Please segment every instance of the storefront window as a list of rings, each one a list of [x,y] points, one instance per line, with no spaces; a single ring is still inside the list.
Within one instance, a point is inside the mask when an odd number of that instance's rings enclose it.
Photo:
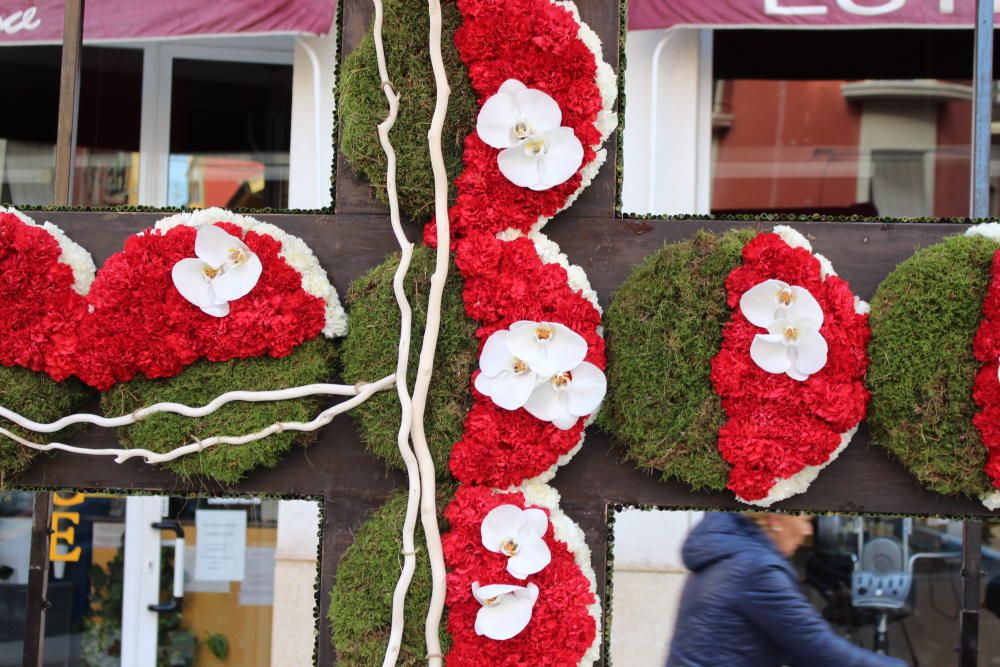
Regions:
[[[287,207],[291,113],[292,66],[282,65],[178,59],[173,62],[172,101],[167,205],[196,207],[217,206],[229,208]]]
[[[82,58],[73,204],[87,206],[114,206],[138,203],[138,184],[143,54],[141,50],[97,47],[84,47]],[[24,205],[47,205],[53,203],[56,134],[59,84],[60,48],[56,46],[15,46],[0,49],[0,79],[4,82],[5,102],[0,108],[0,201]]]

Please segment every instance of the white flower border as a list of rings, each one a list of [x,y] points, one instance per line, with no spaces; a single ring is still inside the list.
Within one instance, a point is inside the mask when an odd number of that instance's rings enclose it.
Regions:
[[[22,212],[12,207],[8,208],[0,205],[0,213],[8,213],[12,214],[25,224],[29,226],[43,228],[57,241],[61,251],[58,261],[70,267],[74,276],[73,289],[79,294],[84,296],[88,294],[96,275],[96,266],[89,252],[71,239],[62,229],[48,221],[39,224]]]
[[[607,159],[607,151],[602,146],[618,126],[618,114],[612,110],[618,93],[617,77],[612,67],[604,60],[602,43],[598,35],[582,20],[578,8],[572,0],[550,0],[553,5],[563,8],[570,12],[578,26],[577,38],[593,53],[597,67],[595,81],[602,99],[602,108],[593,124],[601,134],[601,140],[591,147],[596,151],[596,158],[581,169],[582,178],[580,186],[567,199],[557,213],[569,208],[594,179]],[[534,226],[533,230],[540,230],[551,217],[540,216]]]
[[[556,489],[542,482],[530,481],[521,486],[512,487],[505,491],[494,491],[501,494],[520,492],[525,498],[525,507],[537,506],[547,509],[555,538],[565,544],[573,555],[575,562],[588,581],[590,591],[594,596],[595,602],[588,606],[588,612],[594,620],[596,632],[594,641],[578,663],[578,667],[589,667],[599,660],[602,641],[602,624],[601,601],[597,589],[596,575],[591,563],[592,555],[582,529],[559,508],[560,495]]]
[[[272,224],[259,221],[251,217],[237,214],[222,208],[212,207],[191,212],[181,213],[160,220],[155,223],[154,230],[164,233],[180,225],[199,227],[217,222],[226,222],[236,225],[246,232],[250,231],[272,237],[283,246],[279,254],[290,266],[302,275],[302,290],[325,301],[325,325],[322,332],[327,338],[342,337],[347,334],[347,316],[340,302],[336,289],[330,282],[327,274],[307,244],[301,239]]]
[[[775,503],[805,492],[823,469],[832,463],[849,444],[858,429],[860,422],[841,435],[841,443],[821,465],[808,466],[787,478],[777,478],[766,497],[758,500],[748,500],[736,495],[737,500],[743,503],[766,508]],[[837,275],[828,259],[813,251],[812,246],[803,234],[788,226],[778,224],[772,231],[792,248],[803,248],[812,253],[820,263],[822,279],[825,281],[828,277]],[[867,314],[870,308],[868,303],[855,296],[855,312],[859,314]]]

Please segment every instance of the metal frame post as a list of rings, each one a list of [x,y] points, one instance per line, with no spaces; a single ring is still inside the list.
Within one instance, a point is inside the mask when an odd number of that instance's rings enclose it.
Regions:
[[[963,525],[963,558],[962,562],[963,600],[960,622],[960,667],[977,667],[978,657],[980,590],[981,575],[982,521],[966,520]]]
[[[993,83],[993,35],[994,21],[993,10],[994,4],[993,0],[977,0],[976,8],[974,77],[973,132],[972,151],[971,198],[970,205],[972,218],[984,218],[989,216],[990,193],[989,170],[991,147],[992,95]]]

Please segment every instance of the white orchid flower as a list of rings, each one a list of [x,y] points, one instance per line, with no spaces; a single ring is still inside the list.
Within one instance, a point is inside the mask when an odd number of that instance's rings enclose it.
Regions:
[[[517,321],[509,327],[510,334],[506,339],[506,344],[511,354],[520,359],[541,379],[549,378],[558,373],[568,371],[577,367],[585,358],[588,347],[586,340],[573,330],[559,323],[524,321]]]
[[[793,320],[789,319],[776,320],[768,328],[768,334],[758,334],[751,343],[750,353],[751,359],[761,368],[769,373],[778,374],[784,373],[796,380],[803,381],[824,367],[827,361],[828,344],[819,332],[820,323],[808,316]]]
[[[522,509],[516,505],[504,504],[496,507],[487,514],[481,525],[482,546],[495,553],[501,553],[508,557],[507,570],[511,575],[522,580],[540,571],[551,562],[551,553],[543,538],[548,526],[548,518],[544,511],[536,508]]]
[[[740,309],[746,319],[756,326],[767,328],[776,320],[785,319],[798,319],[804,317],[812,318],[822,325],[824,316],[821,306],[808,290],[799,286],[792,286],[782,281],[771,279],[760,283],[745,292],[740,299]]]
[[[516,185],[538,191],[553,187],[566,181],[576,173],[583,161],[584,152],[582,144],[570,127],[561,127],[561,110],[553,98],[539,90],[529,89],[519,81],[510,78],[502,84],[496,93],[485,102],[477,117],[477,135],[492,148],[502,149],[497,158],[500,171],[505,177]]]
[[[539,591],[535,584],[529,583],[526,587],[499,584],[480,586],[478,581],[472,583],[472,594],[482,606],[477,614],[475,625],[476,633],[495,640],[507,640],[519,634],[530,622],[533,608]]]
[[[172,268],[172,280],[179,293],[187,300],[200,308],[207,314],[217,317],[225,317],[230,311],[229,303],[247,295],[256,285],[263,270],[261,260],[242,241],[214,225],[206,225],[198,229],[195,242],[195,253],[197,257],[179,260]]]
[[[740,308],[747,320],[756,326],[766,328],[768,334],[758,334],[751,343],[750,357],[761,369],[774,374],[786,374],[796,380],[803,381],[824,367],[827,361],[828,345],[819,332],[824,320],[824,314],[819,303],[807,289],[772,279],[761,282],[745,292],[740,299]]]
[[[507,343],[510,332],[506,330],[498,330],[487,339],[480,357],[480,374],[476,377],[475,386],[478,391],[488,396],[500,407],[507,410],[515,410],[523,406],[530,396],[540,379],[527,363],[510,352]]]
[[[524,406],[525,410],[540,420],[551,422],[558,428],[564,430],[571,429],[580,418],[591,414],[597,410],[606,393],[607,381],[603,372],[591,363],[583,362],[572,370],[558,373],[537,387]]]

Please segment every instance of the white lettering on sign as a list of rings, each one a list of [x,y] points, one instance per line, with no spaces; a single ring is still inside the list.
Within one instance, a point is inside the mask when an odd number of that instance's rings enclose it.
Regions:
[[[40,19],[36,18],[37,11],[37,7],[33,6],[23,10],[19,10],[12,13],[6,17],[0,15],[0,31],[9,35],[15,34],[21,31],[28,31],[37,29],[41,24]]]
[[[879,5],[874,6],[860,5],[854,0],[837,0],[837,5],[846,12],[863,16],[872,16],[890,13],[899,10],[905,6],[907,0],[890,0]]]
[[[802,16],[805,15],[822,15],[827,13],[828,8],[822,5],[796,6],[785,6],[780,4],[782,0],[765,0],[764,5],[764,11],[766,15]]]

